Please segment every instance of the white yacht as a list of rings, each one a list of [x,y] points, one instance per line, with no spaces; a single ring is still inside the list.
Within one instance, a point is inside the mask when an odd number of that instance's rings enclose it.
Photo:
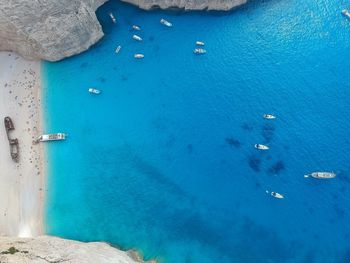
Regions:
[[[206,52],[206,50],[201,48],[196,48],[196,50],[195,48],[193,52],[196,54],[205,54]]]
[[[122,47],[121,46],[120,44],[115,50],[115,52],[117,55],[120,51]]]
[[[138,41],[142,41],[142,38],[139,36],[134,34],[132,37],[134,40]]]
[[[268,119],[276,119],[276,116],[275,116],[271,114],[265,114],[264,113],[263,118]]]
[[[206,44],[204,42],[200,41],[196,41],[196,45],[200,46],[204,46]]]
[[[110,12],[109,15],[112,20],[113,23],[116,24],[116,18],[114,16],[112,12]]]
[[[332,172],[312,172],[314,173],[304,175],[305,178],[307,178],[311,176],[312,177],[318,179],[330,179],[336,177],[336,173]]]
[[[135,30],[139,31],[142,29],[139,27],[140,26],[134,25],[131,27]]]
[[[350,14],[349,10],[345,9],[344,8],[341,12],[342,14],[348,18],[350,18]]]
[[[285,197],[281,194],[273,191],[269,194],[272,196],[278,199],[282,199]],[[266,190],[266,193],[268,193],[270,192]]]
[[[93,88],[89,88],[88,91],[88,92],[93,94],[97,94],[97,95],[101,93],[101,91],[97,89]]]
[[[262,150],[269,150],[269,147],[265,145],[261,144],[256,144],[253,146],[257,149]]]
[[[40,136],[36,139],[36,142],[40,142],[53,141],[65,140],[67,136],[67,134],[63,133],[55,133],[53,134],[44,134]]]
[[[144,55],[142,54],[136,54],[133,56],[137,59],[141,59],[144,58]]]
[[[162,18],[160,21],[160,23],[168,27],[172,27],[172,23],[171,23],[168,21]]]

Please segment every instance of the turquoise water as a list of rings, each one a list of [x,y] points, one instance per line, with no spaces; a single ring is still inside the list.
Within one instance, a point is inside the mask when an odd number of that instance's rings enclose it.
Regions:
[[[340,14],[341,9],[350,7],[345,1],[317,0],[275,0],[263,1],[257,0],[233,12],[217,13],[145,12],[128,5],[112,2],[106,4],[97,11],[106,37],[88,52],[58,63],[46,63],[44,70],[46,81],[44,98],[46,130],[52,132],[61,131],[69,133],[68,141],[47,145],[49,166],[46,218],[47,233],[86,241],[105,240],[125,249],[136,248],[148,259],[153,258],[166,263],[315,262],[350,262],[350,179],[349,175],[350,151],[350,83],[348,79],[350,71],[350,21]],[[337,179],[323,181],[302,177],[306,173],[320,170],[338,172]],[[195,56],[192,52],[196,40],[205,41],[208,53],[203,56]],[[142,29],[138,34],[145,40],[141,43],[132,40],[131,24],[141,25]],[[286,198],[279,201],[266,194],[265,190],[281,192]],[[257,142],[271,146],[268,152],[259,152],[252,147]],[[92,86],[103,90],[100,96],[90,95],[86,90]],[[262,119],[263,113],[275,113],[278,118],[272,122]],[[171,29],[158,24],[162,16],[175,25]],[[107,14],[112,9],[119,23],[113,26]],[[145,53],[143,61],[133,59],[134,53]],[[122,51],[117,56],[113,49],[122,44]]]

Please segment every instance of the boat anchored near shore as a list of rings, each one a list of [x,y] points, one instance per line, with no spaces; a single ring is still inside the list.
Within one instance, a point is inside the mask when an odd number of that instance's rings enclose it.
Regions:
[[[160,21],[160,23],[168,27],[172,27],[172,23],[171,23],[168,21],[162,18]]]
[[[350,19],[350,14],[349,10],[345,9],[344,8],[341,12],[344,16]]]
[[[336,173],[332,172],[315,172],[308,174],[304,175],[305,178],[307,178],[311,176],[312,177],[318,179],[329,179],[334,178],[336,177]]]
[[[131,37],[135,40],[138,41],[142,41],[142,38],[139,36],[135,34]]]
[[[65,140],[67,136],[67,134],[63,133],[54,133],[52,134],[45,134],[41,135],[34,141],[35,143],[51,141],[58,141]]]
[[[115,17],[114,16],[112,12],[110,12],[109,15],[113,23],[116,24],[116,22],[117,22]]]

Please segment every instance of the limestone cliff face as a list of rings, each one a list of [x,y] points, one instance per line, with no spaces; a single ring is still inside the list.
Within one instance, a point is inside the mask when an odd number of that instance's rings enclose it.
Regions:
[[[159,8],[162,9],[172,9],[197,10],[221,10],[225,11],[230,10],[234,8],[247,2],[247,0],[122,0],[122,1],[130,3],[147,10]]]
[[[133,255],[133,253],[121,251],[112,247],[105,243],[96,242],[90,243],[85,243],[53,237],[45,236],[34,238],[22,238],[0,237],[0,262],[7,263],[26,263],[33,262],[37,263],[58,262],[83,263],[129,263],[144,262]]]
[[[107,0],[37,0],[0,0],[0,50],[14,51],[27,58],[34,59],[43,59],[51,61],[59,60],[79,53],[87,49],[96,42],[104,35],[95,14],[95,10]]]

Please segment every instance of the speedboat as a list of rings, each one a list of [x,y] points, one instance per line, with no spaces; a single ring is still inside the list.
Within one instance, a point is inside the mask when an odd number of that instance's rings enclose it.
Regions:
[[[342,14],[348,18],[350,18],[350,13],[347,9],[343,9],[341,12]]]
[[[263,118],[268,119],[274,119],[277,117],[271,114],[265,114],[264,113]]]
[[[97,94],[97,95],[101,93],[101,91],[97,89],[93,88],[89,88],[88,91],[88,92],[93,94]]]
[[[136,54],[133,56],[137,59],[141,59],[144,58],[144,55],[142,54]]]
[[[206,52],[206,50],[201,48],[196,48],[195,50],[194,48],[194,53],[197,54],[205,54]]]
[[[254,147],[259,150],[269,150],[269,147],[265,145],[261,144],[255,144]]]
[[[205,43],[200,41],[196,41],[196,45],[200,46],[204,46],[205,44]]]
[[[112,20],[112,21],[115,25],[116,22],[116,19],[113,14],[114,13],[110,12],[109,15]]]
[[[172,27],[172,23],[171,23],[168,21],[162,18],[160,21],[160,23],[168,27]]]
[[[278,199],[282,199],[285,197],[281,194],[273,191],[269,194],[272,196]],[[270,192],[266,190],[266,193],[268,193]]]
[[[117,55],[120,51],[122,47],[120,45],[115,49],[115,53],[117,53]]]
[[[314,173],[304,175],[305,178],[310,177],[310,176],[317,179],[330,179],[336,177],[336,173],[332,172],[312,172]]]
[[[137,41],[142,41],[142,38],[141,37],[137,35],[133,35],[132,38]]]
[[[134,25],[131,27],[135,30],[139,31],[142,29],[139,27],[140,26]]]

